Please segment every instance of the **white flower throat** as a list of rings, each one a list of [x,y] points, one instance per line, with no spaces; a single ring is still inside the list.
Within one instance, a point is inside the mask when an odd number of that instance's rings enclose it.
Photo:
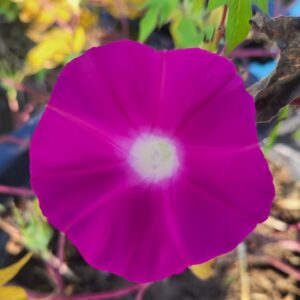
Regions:
[[[176,171],[179,165],[179,163],[176,148],[173,142],[166,138],[153,135],[145,135],[138,138],[133,145],[130,152],[130,164],[134,169],[143,179],[154,182],[157,182],[161,180],[172,176]]]

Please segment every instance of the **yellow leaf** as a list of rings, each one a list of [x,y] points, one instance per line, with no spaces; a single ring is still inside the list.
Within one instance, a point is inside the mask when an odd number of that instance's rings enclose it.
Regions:
[[[74,31],[72,41],[71,51],[74,53],[79,52],[84,48],[85,42],[85,32],[83,28],[81,27],[77,27]],[[71,52],[70,54],[72,54]]]
[[[115,17],[118,18],[122,16],[128,17],[132,19],[139,17],[142,13],[143,9],[143,4],[147,1],[143,0],[102,0],[101,3],[107,10],[107,11]]]
[[[20,287],[16,286],[7,286],[3,287],[0,287],[0,299],[11,300],[27,300],[28,298],[26,293],[24,289]]]
[[[42,42],[40,42],[28,52],[25,63],[25,74],[27,75],[35,73],[42,69],[50,69],[55,67],[65,62],[68,57],[79,52],[83,50],[86,41],[85,32],[82,27],[76,27],[73,31],[67,28],[55,27],[43,34]]]
[[[19,17],[20,17],[21,21],[26,22],[26,23],[31,21],[33,18],[37,16],[41,9],[39,4],[38,1],[34,0],[29,0],[21,2],[20,7],[21,5],[21,9]]]
[[[191,266],[190,269],[196,277],[197,277],[202,280],[206,280],[213,276],[214,272],[213,268],[212,268],[215,262],[215,259],[213,259],[203,264],[195,265]]]
[[[20,9],[20,13],[19,16],[22,22],[30,23],[29,35],[38,36],[38,34],[46,30],[52,25],[57,22],[61,23],[65,23],[69,22],[72,18],[75,13],[76,16],[79,12],[79,6],[80,0],[12,0],[17,3]]]
[[[21,259],[17,262],[7,267],[0,269],[0,286],[4,285],[5,284],[13,278],[27,262],[28,262],[32,255],[32,253],[29,253],[26,255]],[[4,298],[0,297],[0,299],[7,299],[5,298]]]
[[[92,27],[97,25],[98,17],[95,13],[93,13],[89,10],[85,8],[82,8],[80,13],[79,24],[79,25],[85,29],[88,29]]]
[[[80,4],[81,0],[66,0],[67,2],[73,10],[75,13],[79,13],[80,8]]]

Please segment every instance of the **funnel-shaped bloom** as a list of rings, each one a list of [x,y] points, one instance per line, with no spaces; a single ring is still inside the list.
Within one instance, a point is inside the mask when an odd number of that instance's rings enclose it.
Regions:
[[[248,235],[258,223],[264,221],[268,215],[274,194],[272,178],[258,143],[255,124],[255,110],[253,100],[246,90],[232,63],[224,58],[200,49],[190,49],[158,52],[142,44],[129,41],[120,41],[92,49],[68,64],[60,74],[49,103],[33,138],[31,148],[31,181],[45,215],[53,226],[64,232],[79,250],[88,263],[97,268],[123,276],[132,281],[144,282],[157,280],[182,271],[190,265],[201,263],[232,249]]]

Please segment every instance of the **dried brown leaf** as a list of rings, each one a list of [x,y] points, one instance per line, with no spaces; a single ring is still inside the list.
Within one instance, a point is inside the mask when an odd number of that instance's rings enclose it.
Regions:
[[[258,13],[253,17],[251,21],[254,32],[264,33],[269,39],[276,43],[277,47],[281,50],[280,57],[275,71],[269,76],[250,87],[249,91],[255,99],[257,114],[257,122],[265,122],[271,120],[279,111],[283,107],[297,99],[300,98],[300,17],[290,17],[282,16],[275,18],[269,18],[268,16]]]

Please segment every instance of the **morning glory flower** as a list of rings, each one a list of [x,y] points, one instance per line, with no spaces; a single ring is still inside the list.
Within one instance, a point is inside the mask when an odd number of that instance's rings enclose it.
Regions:
[[[137,42],[124,40],[91,49],[65,66],[59,77],[45,111],[33,137],[30,151],[31,165],[31,183],[39,199],[42,210],[52,225],[66,234],[89,264],[98,269],[115,273],[135,282],[148,282],[162,279],[182,271],[191,265],[204,262],[233,249],[261,222],[268,217],[274,195],[272,177],[258,143],[255,121],[255,109],[253,99],[247,91],[232,62],[222,57],[200,49],[158,51]]]

